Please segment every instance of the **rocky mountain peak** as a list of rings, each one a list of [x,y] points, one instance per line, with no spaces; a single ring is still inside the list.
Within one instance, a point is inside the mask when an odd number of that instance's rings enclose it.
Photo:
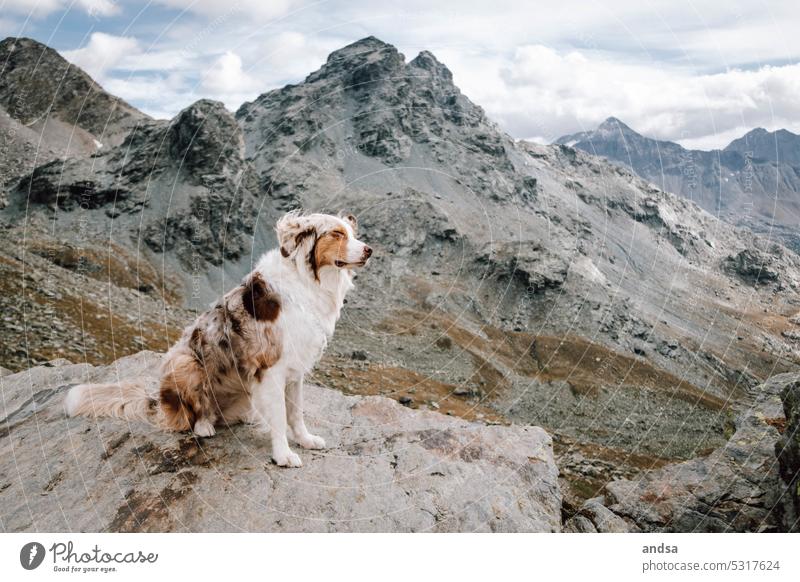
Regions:
[[[800,136],[786,130],[770,131],[764,128],[755,128],[732,142],[722,150],[711,151],[687,149],[675,142],[656,139],[639,134],[615,117],[609,117],[595,130],[563,136],[555,141],[630,167],[641,176],[665,191],[678,193],[692,200],[705,209],[736,224],[779,239],[793,249],[800,249],[796,226],[800,212],[796,194],[800,189]],[[780,179],[776,182],[776,163],[780,169]],[[776,191],[780,202],[775,206]]]
[[[26,125],[47,121],[51,116],[68,124],[75,125],[96,137],[101,141],[112,140],[125,133],[139,120],[146,119],[146,115],[133,108],[122,100],[107,93],[88,75],[78,67],[72,65],[54,50],[32,39],[8,37],[0,43],[0,105],[10,117]]]
[[[723,151],[730,152],[737,152],[744,156],[759,160],[775,162],[784,162],[794,165],[800,165],[800,136],[784,129],[769,131],[764,128],[756,128],[730,143]]]
[[[345,59],[357,58],[368,54],[377,53],[398,53],[396,47],[379,39],[374,36],[368,36],[334,51],[328,57],[327,62],[330,63],[338,62]]]
[[[355,42],[331,53],[326,62],[319,70],[307,77],[306,82],[314,82],[334,78],[340,78],[349,87],[357,89],[364,85],[401,70],[405,65],[405,57],[393,46],[374,37],[370,36]]]
[[[725,151],[737,151],[741,153],[752,147],[756,142],[761,143],[771,138],[774,140],[776,133],[770,132],[764,128],[760,127],[751,130],[740,137],[732,141],[729,145],[725,147]]]
[[[4,58],[4,62],[7,60],[13,64],[33,58],[37,60],[46,59],[54,59],[66,62],[57,51],[33,39],[25,37],[8,37],[0,42],[0,53]]]
[[[752,130],[746,134],[745,134],[744,138],[749,136],[751,137],[767,135],[767,134],[772,133],[762,127],[757,127]]]
[[[615,127],[620,125],[624,127],[628,127],[621,120],[613,116],[610,116],[604,120],[598,127],[598,129],[609,127]]]
[[[598,127],[596,131],[604,135],[614,135],[621,136],[619,135],[642,136],[616,117],[611,116],[602,122]]]
[[[188,168],[201,168],[207,173],[212,168],[221,173],[226,170],[237,170],[241,165],[244,154],[244,143],[241,129],[232,115],[221,102],[206,99],[202,99],[181,111],[172,122],[170,129],[170,152],[174,159]]]
[[[428,71],[434,76],[443,79],[448,82],[452,82],[452,72],[442,63],[429,51],[421,51],[418,56],[409,63],[410,66],[422,69]]]
[[[408,64],[395,47],[373,37],[368,37],[334,52],[320,69],[307,77],[304,83],[285,87],[262,95],[252,103],[244,104],[235,115],[244,128],[248,154],[273,192],[289,186],[287,181],[273,179],[274,163],[284,160],[297,148],[309,150],[319,148],[325,157],[336,150],[334,137],[343,131],[359,153],[392,165],[409,159],[415,147],[420,146],[425,150],[453,147],[454,143],[464,144],[476,153],[494,158],[491,163],[469,163],[470,173],[476,168],[486,168],[489,174],[498,166],[509,167],[504,144],[510,141],[487,120],[482,109],[471,102],[453,84],[452,73],[431,52],[423,51]],[[493,188],[494,195],[510,195],[518,186],[504,183],[502,188]],[[488,178],[475,187],[483,190],[503,180]],[[325,131],[331,119],[350,119],[330,131]],[[286,162],[281,161],[281,172],[286,172]],[[268,153],[262,146],[271,143]],[[443,151],[435,156],[446,157]],[[284,147],[276,140],[286,141]]]
[[[68,62],[55,50],[33,39],[25,37],[8,37],[0,41],[0,56],[2,56],[6,73],[7,72],[21,66],[29,65],[50,60],[62,63]]]
[[[597,152],[593,149],[599,144],[614,144],[614,147],[626,147],[632,142],[640,143],[649,142],[655,143],[655,140],[650,140],[638,133],[616,117],[611,116],[604,120],[596,129],[563,136],[557,139],[554,143],[567,145],[602,155],[602,152]]]

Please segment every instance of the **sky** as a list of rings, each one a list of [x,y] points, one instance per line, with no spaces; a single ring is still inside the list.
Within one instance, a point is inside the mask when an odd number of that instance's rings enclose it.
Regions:
[[[699,149],[722,147],[754,127],[800,131],[800,10],[794,1],[727,0],[723,2],[623,0],[534,2],[425,0],[321,1],[279,0],[0,0],[0,36],[28,36],[49,45],[93,76],[107,90],[156,118],[169,118],[199,98],[220,99],[231,110],[269,90],[300,81],[323,64],[330,52],[371,34],[395,46],[410,60],[422,50],[429,50],[452,71],[456,85],[513,137],[547,143],[565,134],[592,129],[609,116],[616,116],[640,133]]]

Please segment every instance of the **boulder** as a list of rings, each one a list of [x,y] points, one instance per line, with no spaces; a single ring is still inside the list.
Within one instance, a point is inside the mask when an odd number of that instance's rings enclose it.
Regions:
[[[782,499],[782,519],[784,531],[795,532],[800,531],[800,376],[796,376],[794,380],[786,384],[781,394],[786,420],[786,424],[782,434],[775,447],[775,451],[778,458],[781,478],[786,486],[786,494]]]
[[[798,374],[789,373],[775,376],[760,386],[760,397],[736,419],[736,431],[727,443],[707,456],[669,465],[645,474],[637,481],[621,480],[609,483],[605,489],[605,503],[612,512],[626,520],[633,530],[649,532],[736,532],[781,531],[786,529],[782,518],[788,487],[781,477],[775,453],[776,443],[784,430],[785,420],[781,395],[785,386],[798,383]],[[783,447],[787,467],[792,461],[791,446]]]
[[[744,249],[734,256],[728,256],[726,262],[729,269],[746,281],[756,284],[762,284],[777,281],[779,277],[777,272],[772,264],[772,259],[764,253],[756,249]]]
[[[105,367],[67,364],[33,368],[1,379],[3,406],[0,417],[0,512],[4,531],[193,532],[197,531],[322,532],[508,531],[549,532],[561,530],[561,498],[550,438],[541,428],[485,426],[427,411],[408,409],[384,397],[354,397],[311,384],[307,388],[307,422],[330,446],[324,451],[299,451],[305,465],[298,469],[283,469],[269,463],[269,440],[254,427],[240,426],[220,430],[214,438],[200,439],[118,419],[66,418],[61,405],[69,386],[81,382],[143,377],[154,383],[161,355],[143,351]]]
[[[628,523],[622,518],[615,514],[603,505],[603,498],[593,498],[586,501],[575,515],[566,521],[564,528],[564,532],[577,533],[626,533],[630,531]]]

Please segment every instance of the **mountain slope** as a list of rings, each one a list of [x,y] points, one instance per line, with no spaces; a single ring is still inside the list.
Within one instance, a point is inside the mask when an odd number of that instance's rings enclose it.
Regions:
[[[556,141],[623,164],[666,191],[674,192],[692,200],[709,212],[734,224],[747,227],[800,251],[800,238],[795,227],[800,221],[800,137],[785,130],[770,132],[759,128],[734,141],[722,150],[706,151],[686,149],[676,143],[648,138],[639,134],[613,116],[604,122],[595,130],[561,137]]]
[[[489,422],[539,424],[551,431],[565,459],[581,446],[582,456],[597,459],[602,470],[575,463],[574,495],[590,494],[616,471],[626,476],[673,459],[687,459],[722,445],[732,409],[751,403],[760,380],[798,365],[797,325],[790,318],[800,310],[800,258],[782,247],[722,222],[687,200],[662,191],[622,167],[564,145],[540,146],[512,140],[453,85],[451,73],[430,52],[408,61],[393,47],[371,36],[332,53],[325,64],[302,82],[267,92],[231,115],[218,103],[200,100],[167,122],[144,120],[116,146],[105,147],[91,157],[49,163],[21,177],[1,218],[8,226],[3,236],[26,249],[34,240],[78,240],[82,249],[115,246],[156,270],[156,282],[140,290],[172,315],[179,308],[169,295],[173,277],[184,307],[202,307],[233,285],[274,242],[273,221],[286,209],[296,207],[334,212],[345,209],[358,215],[362,236],[376,250],[369,267],[359,274],[334,338],[314,379],[347,392],[388,395],[411,405]]]
[[[148,117],[118,98],[107,93],[83,71],[69,63],[54,50],[34,40],[26,38],[8,38],[0,42],[0,104],[8,115],[28,127],[37,123],[45,124],[54,119],[89,133],[94,138],[116,144],[138,122]]]
[[[90,155],[104,146],[118,145],[131,129],[148,117],[118,98],[107,93],[83,71],[69,63],[54,50],[30,38],[7,38],[0,42],[0,145],[0,205],[4,205],[9,181],[41,164],[60,158],[83,157]]]

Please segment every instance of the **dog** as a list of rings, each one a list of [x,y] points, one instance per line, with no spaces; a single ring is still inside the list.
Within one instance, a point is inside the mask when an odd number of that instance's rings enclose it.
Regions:
[[[243,422],[257,423],[269,428],[274,463],[284,467],[301,467],[301,459],[289,446],[287,434],[304,449],[324,449],[325,440],[308,432],[303,415],[303,378],[319,360],[335,328],[347,293],[353,288],[353,270],[366,265],[373,250],[357,238],[357,221],[353,215],[302,214],[295,211],[285,215],[275,225],[279,247],[264,254],[250,274],[187,327],[175,345],[166,354],[162,365],[158,392],[138,380],[109,384],[82,384],[71,388],[64,401],[66,414],[107,416],[144,421],[170,431],[193,431],[198,437],[213,437],[217,427]]]

